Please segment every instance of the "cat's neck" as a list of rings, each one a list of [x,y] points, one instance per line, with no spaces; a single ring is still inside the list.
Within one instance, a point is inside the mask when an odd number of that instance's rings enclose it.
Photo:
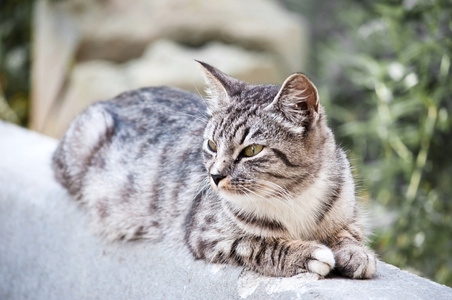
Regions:
[[[331,205],[330,201],[337,201],[341,198],[354,199],[354,191],[352,178],[350,172],[337,165],[338,156],[343,155],[332,142],[325,146],[322,153],[323,161],[315,174],[311,174],[306,178],[306,182],[300,182],[299,188],[280,197],[266,198],[249,195],[231,195],[222,200],[224,209],[231,219],[242,229],[252,234],[269,237],[281,237],[293,239],[312,239],[316,233],[323,218],[322,213]],[[341,216],[337,216],[336,222],[342,223]],[[349,201],[340,201],[345,203]]]
[[[302,192],[296,195],[288,195],[286,198],[274,199],[253,198],[249,196],[242,196],[230,197],[222,200],[223,206],[228,215],[241,229],[252,234],[269,237],[282,237],[294,239],[309,239],[315,230],[317,219],[317,213],[323,205],[323,201],[328,193],[328,189],[330,182],[325,171],[321,170],[313,184],[308,188]]]

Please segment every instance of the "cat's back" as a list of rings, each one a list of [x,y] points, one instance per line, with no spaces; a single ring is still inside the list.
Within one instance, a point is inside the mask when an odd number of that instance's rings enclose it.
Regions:
[[[172,88],[164,87],[154,87],[135,90],[124,93],[110,100],[97,102],[91,106],[75,119],[61,141],[53,157],[53,166],[57,179],[77,198],[84,197],[81,193],[86,177],[95,174],[101,174],[102,170],[114,168],[119,172],[127,172],[130,180],[132,173],[138,173],[148,169],[157,168],[165,153],[169,152],[176,157],[183,155],[193,157],[193,164],[201,164],[200,158],[196,155],[202,142],[202,132],[204,128],[204,118],[203,113],[205,109],[202,98],[195,94]]]
[[[143,135],[147,138],[154,136],[157,138],[163,134],[168,138],[177,137],[177,134],[191,129],[189,125],[197,126],[204,117],[205,106],[201,97],[192,93],[173,88],[165,87],[155,87],[151,88],[143,88],[126,92],[109,101],[105,101],[97,103],[111,115],[115,123],[117,133],[121,133],[122,130],[127,129],[131,131],[129,133],[135,136]]]

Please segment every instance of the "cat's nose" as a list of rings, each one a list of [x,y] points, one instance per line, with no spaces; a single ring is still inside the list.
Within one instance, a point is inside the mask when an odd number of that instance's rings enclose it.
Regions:
[[[215,184],[218,186],[219,182],[226,177],[226,176],[219,174],[211,174],[211,176]]]

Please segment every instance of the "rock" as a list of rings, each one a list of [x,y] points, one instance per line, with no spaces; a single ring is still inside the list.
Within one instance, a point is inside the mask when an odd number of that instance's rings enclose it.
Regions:
[[[51,156],[57,144],[57,140],[0,121],[0,241],[0,299],[217,299],[400,299],[452,299],[452,289],[412,274],[382,262],[378,262],[378,270],[375,278],[367,280],[355,280],[331,276],[321,279],[311,274],[300,274],[289,278],[265,277],[239,267],[209,264],[201,260],[195,260],[185,246],[169,247],[165,242],[153,243],[146,241],[107,243],[89,231],[86,211],[54,180],[50,165]]]
[[[212,42],[200,48],[193,48],[183,47],[169,40],[162,40],[151,44],[141,59],[135,60],[126,65],[127,75],[133,81],[135,86],[160,85],[168,85],[182,88],[196,92],[202,90],[204,83],[198,64],[193,60],[201,60],[213,65],[230,75],[252,83],[281,83],[285,75],[279,72],[277,60],[272,56],[266,53],[255,52],[247,51],[235,45],[227,45],[216,42]],[[227,56],[227,60],[223,59]]]
[[[198,47],[212,41],[234,44],[246,49],[256,50],[276,55],[280,62],[282,71],[289,72],[300,71],[303,67],[303,47],[307,42],[305,26],[301,18],[281,7],[277,1],[269,0],[218,0],[214,1],[192,0],[134,0],[125,2],[117,0],[103,1],[73,0],[67,1],[67,10],[71,12],[78,23],[83,36],[78,55],[79,60],[104,59],[123,62],[139,56],[149,43],[164,38],[171,39],[180,43]]]

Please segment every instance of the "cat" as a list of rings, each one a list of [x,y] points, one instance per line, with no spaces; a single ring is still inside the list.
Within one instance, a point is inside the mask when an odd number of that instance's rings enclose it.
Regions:
[[[52,164],[56,178],[76,200],[86,206],[96,231],[109,240],[160,239],[169,237],[186,245],[195,258],[217,263],[243,266],[267,276],[289,276],[309,272],[323,277],[333,271],[351,278],[372,278],[377,266],[376,256],[365,244],[360,208],[355,199],[355,187],[349,163],[342,149],[338,147],[332,132],[327,125],[324,109],[320,103],[316,87],[304,74],[296,73],[288,77],[282,85],[252,85],[234,78],[203,62],[198,62],[203,71],[207,86],[205,99],[195,94],[173,88],[163,87],[144,88],[123,93],[112,100],[95,103],[74,120],[55,151]]]

